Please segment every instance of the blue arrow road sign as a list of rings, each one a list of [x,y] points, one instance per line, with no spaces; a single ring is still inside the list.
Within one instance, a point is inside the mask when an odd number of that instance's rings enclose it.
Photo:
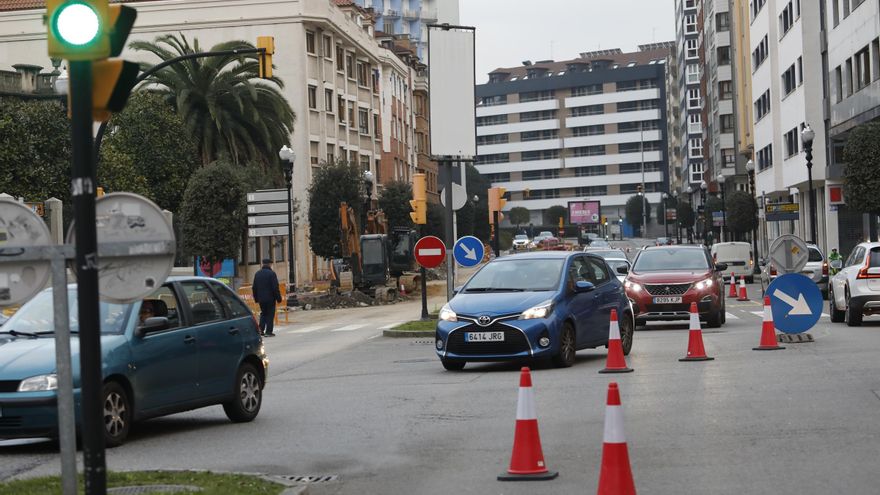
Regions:
[[[471,267],[476,265],[482,261],[485,253],[483,243],[478,238],[471,236],[463,236],[457,240],[453,248],[453,255],[457,263],[464,267]]]
[[[816,284],[806,276],[799,274],[786,274],[778,277],[769,285],[765,294],[770,297],[771,308],[774,324],[777,329],[785,333],[794,334],[805,332],[814,326],[821,317],[823,306],[822,294]]]

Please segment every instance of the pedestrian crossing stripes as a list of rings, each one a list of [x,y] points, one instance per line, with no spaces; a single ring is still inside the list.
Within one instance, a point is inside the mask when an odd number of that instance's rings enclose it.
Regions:
[[[367,325],[363,324],[350,324],[352,325],[348,325],[331,330],[331,332],[336,332],[353,331],[361,328]]]
[[[319,330],[323,328],[323,326],[317,325],[313,325],[311,326],[307,326],[303,328],[292,331],[289,333],[296,334],[300,334],[313,332]]]
[[[390,329],[403,323],[405,322],[396,322],[394,323],[388,324],[380,327],[377,329],[381,330],[385,330]]]
[[[726,312],[726,319],[736,320],[739,319],[738,317],[733,314],[729,312]]]

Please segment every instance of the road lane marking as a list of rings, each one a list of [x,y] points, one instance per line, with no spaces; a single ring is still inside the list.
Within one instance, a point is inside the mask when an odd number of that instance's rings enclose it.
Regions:
[[[389,324],[380,327],[377,329],[382,330],[390,329],[403,323],[406,323],[404,322],[397,322]]]
[[[763,311],[751,311],[750,313],[757,316],[763,317]]]
[[[729,312],[726,312],[726,318],[736,320],[740,318],[736,316]]]
[[[363,324],[352,324],[345,326],[341,327],[331,330],[331,332],[336,332],[351,331],[359,329],[367,325]]]
[[[289,333],[294,334],[300,334],[313,332],[321,329],[324,328],[323,325],[311,325],[313,326],[308,326],[300,329],[289,332]]]

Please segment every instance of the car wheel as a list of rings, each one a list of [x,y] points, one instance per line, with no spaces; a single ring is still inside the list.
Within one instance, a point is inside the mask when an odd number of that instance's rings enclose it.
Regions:
[[[130,429],[132,414],[131,404],[126,391],[118,382],[110,381],[105,384],[103,388],[103,412],[105,445],[108,447],[116,447],[123,444],[128,435]]]
[[[229,401],[223,404],[224,411],[229,419],[234,422],[248,422],[255,419],[261,407],[262,399],[263,382],[256,368],[251,363],[242,363],[236,374],[235,391],[234,397]]]
[[[558,354],[553,357],[553,363],[558,367],[570,367],[575,363],[576,345],[576,338],[574,330],[570,323],[566,323],[563,328],[560,337],[560,348]]]
[[[846,308],[845,308],[844,319],[847,325],[852,327],[855,326],[860,326],[862,322],[862,316],[861,312],[854,311],[852,307],[849,293],[846,290],[845,295]]]
[[[723,308],[707,318],[706,328],[720,328],[723,322],[722,320],[724,311]]]
[[[441,362],[444,368],[449,371],[458,371],[463,370],[466,364],[466,361],[457,361],[445,359],[441,359]]]
[[[624,314],[624,316],[619,322],[621,338],[621,344],[623,353],[625,356],[629,355],[632,347],[634,331],[634,325],[632,316],[628,314]]]
[[[831,322],[840,323],[844,321],[844,311],[837,309],[833,292],[831,289],[828,296],[829,304],[829,313]]]

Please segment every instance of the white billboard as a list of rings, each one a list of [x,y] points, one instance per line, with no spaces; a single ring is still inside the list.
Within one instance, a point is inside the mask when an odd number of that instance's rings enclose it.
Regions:
[[[428,30],[430,117],[430,139],[431,155],[437,158],[446,157],[468,160],[476,158],[476,151],[474,90],[475,92],[475,54],[474,50],[475,30],[467,27],[430,25]]]

